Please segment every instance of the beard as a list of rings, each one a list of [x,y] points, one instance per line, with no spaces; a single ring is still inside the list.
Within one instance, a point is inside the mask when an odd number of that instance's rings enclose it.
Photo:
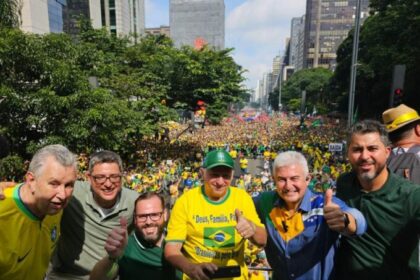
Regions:
[[[161,239],[162,235],[164,231],[165,225],[163,224],[159,225],[154,223],[155,224],[146,225],[137,230],[138,235],[145,241],[149,243],[154,244]],[[151,227],[157,227],[157,231],[155,233],[151,234],[146,234],[145,231],[148,227],[149,229]]]
[[[376,168],[367,172],[362,172],[361,169],[358,169],[357,171],[359,179],[366,182],[370,182],[374,180],[378,175],[382,173],[386,166],[387,165],[384,164],[380,165]],[[377,162],[369,161],[370,164],[374,164]],[[358,165],[364,163],[364,161],[359,163],[358,164]]]

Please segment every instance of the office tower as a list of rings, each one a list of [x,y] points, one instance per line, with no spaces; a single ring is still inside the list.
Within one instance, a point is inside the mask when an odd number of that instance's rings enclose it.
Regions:
[[[171,37],[178,48],[183,45],[198,46],[203,44],[207,44],[218,49],[224,49],[225,29],[225,9],[224,0],[170,0],[170,21]]]
[[[72,34],[78,34],[78,22],[81,16],[90,20],[94,29],[105,27],[113,34],[120,36],[132,35],[135,34],[140,35],[144,34],[145,26],[145,13],[144,0],[67,0],[67,6],[64,12],[65,24],[64,28],[65,32]]]
[[[289,64],[295,68],[293,69],[300,70],[303,68],[303,52],[304,38],[305,16],[301,16],[303,17],[298,17],[292,18],[291,25],[290,49],[289,58]]]
[[[304,68],[311,68],[322,67],[334,70],[336,65],[336,52],[339,46],[348,35],[349,30],[353,27],[355,19],[355,13],[357,0],[340,1],[322,0],[307,0],[306,9],[305,29],[304,50]],[[368,10],[369,0],[361,0],[361,21],[363,22],[366,18],[368,14]]]
[[[51,33],[58,33],[63,32],[63,20],[62,13],[63,9],[66,5],[66,0],[22,0],[21,19],[21,30],[27,32],[39,34]]]

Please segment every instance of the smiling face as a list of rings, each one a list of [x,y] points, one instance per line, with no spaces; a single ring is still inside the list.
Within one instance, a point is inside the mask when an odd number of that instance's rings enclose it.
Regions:
[[[297,209],[299,206],[303,198],[310,180],[309,176],[305,174],[304,170],[301,165],[297,164],[290,164],[292,165],[277,167],[275,170],[273,177],[278,195],[282,198],[285,203],[288,210]]]
[[[230,185],[231,181],[233,177],[233,171],[231,168],[223,166],[219,166],[211,169],[203,169],[203,175],[205,188],[205,192],[208,198],[214,201],[218,201],[222,199],[226,194]]]
[[[36,174],[32,172],[28,172],[26,176],[26,180],[33,194],[35,202],[33,206],[29,206],[36,216],[42,218],[46,215],[55,215],[67,205],[73,191],[73,187],[77,177],[75,166],[63,166],[52,156],[46,158],[45,162],[41,168]]]
[[[110,208],[114,206],[117,200],[118,195],[121,191],[122,181],[121,171],[118,164],[113,162],[108,163],[98,163],[93,166],[92,171],[87,173],[91,186],[92,190],[94,194],[94,198],[100,207],[106,208]]]
[[[153,196],[146,199],[140,200],[136,203],[134,223],[136,227],[137,233],[146,241],[156,245],[159,245],[163,238],[162,238],[165,225],[167,218],[167,212],[163,208],[161,200],[157,196]]]
[[[364,133],[366,134],[356,133],[351,138],[348,150],[348,157],[353,169],[361,183],[369,183],[380,177],[387,176],[386,162],[390,154],[390,148],[386,146],[381,140],[379,133]]]

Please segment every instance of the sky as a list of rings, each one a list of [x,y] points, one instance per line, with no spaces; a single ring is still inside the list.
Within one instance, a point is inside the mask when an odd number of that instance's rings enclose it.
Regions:
[[[258,80],[262,78],[264,73],[272,71],[272,61],[275,56],[284,54],[286,38],[290,36],[291,18],[304,16],[306,0],[225,0],[225,48],[234,48],[232,55],[237,64],[241,65],[247,71],[244,75],[246,79],[245,86],[251,89],[255,89]],[[145,0],[145,7],[146,27],[157,27],[161,25],[169,25],[169,0]]]

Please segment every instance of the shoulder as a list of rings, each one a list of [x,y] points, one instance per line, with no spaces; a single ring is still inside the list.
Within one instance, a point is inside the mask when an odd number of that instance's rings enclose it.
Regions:
[[[92,189],[91,188],[89,181],[85,181],[77,180],[75,183],[73,193],[73,197],[77,197],[77,199],[80,195],[85,194]]]
[[[139,194],[139,193],[134,190],[131,189],[123,186],[121,190],[121,197],[122,199],[135,201],[138,198]]]

